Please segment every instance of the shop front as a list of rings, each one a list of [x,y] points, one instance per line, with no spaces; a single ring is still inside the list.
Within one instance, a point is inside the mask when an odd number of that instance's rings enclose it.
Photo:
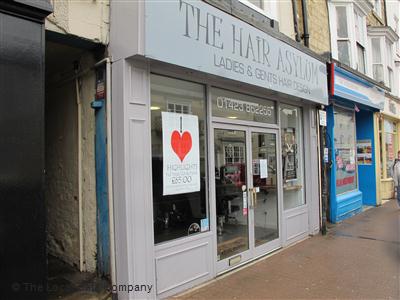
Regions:
[[[362,211],[363,205],[377,205],[377,190],[376,177],[378,173],[377,169],[374,122],[374,115],[384,104],[384,91],[370,82],[332,63],[331,70],[330,104],[328,108],[328,138],[332,164],[330,178],[330,209],[329,216],[331,222],[335,223],[348,218]]]
[[[399,137],[398,133],[400,128],[400,114],[400,105],[398,99],[386,93],[384,108],[381,112],[376,114],[376,122],[378,125],[376,128],[376,147],[379,151],[377,152],[379,167],[377,167],[378,172],[377,181],[378,191],[380,195],[376,204],[381,204],[381,200],[385,200],[394,198],[394,186],[392,176],[393,166],[399,150]]]
[[[316,58],[201,1],[175,1],[161,2],[149,1],[132,3],[114,3],[112,18],[119,18],[111,30],[110,48],[113,58],[113,89],[112,124],[113,162],[117,274],[117,285],[148,285],[153,287],[151,291],[121,292],[121,298],[167,297],[206,281],[275,250],[319,232],[318,146],[316,108],[321,104],[327,105],[326,66]]]

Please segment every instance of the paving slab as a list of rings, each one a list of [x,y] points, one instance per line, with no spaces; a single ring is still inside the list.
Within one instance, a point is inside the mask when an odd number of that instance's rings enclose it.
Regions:
[[[381,206],[370,209],[339,224],[331,225],[326,236],[317,235],[277,253],[268,258],[212,281],[208,284],[200,288],[196,288],[174,297],[180,299],[400,299],[400,210],[394,200],[390,201]]]

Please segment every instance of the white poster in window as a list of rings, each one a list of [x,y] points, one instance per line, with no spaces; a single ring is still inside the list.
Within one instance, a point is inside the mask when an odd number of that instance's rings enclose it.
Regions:
[[[268,172],[267,159],[260,159],[260,178],[263,179],[268,177]]]
[[[200,170],[199,147],[199,140],[198,117],[191,115],[181,114],[166,112],[162,112],[163,151],[163,195],[170,195],[187,193],[200,191]]]

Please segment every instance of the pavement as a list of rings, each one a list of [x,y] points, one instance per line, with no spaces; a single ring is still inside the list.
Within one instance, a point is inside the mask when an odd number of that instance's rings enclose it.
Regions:
[[[201,287],[190,290],[173,298],[180,299],[400,299],[400,210],[395,201],[391,200],[380,206],[369,209],[350,219],[329,227],[328,234],[324,236],[320,235],[314,236],[281,251],[267,258],[218,278]]]

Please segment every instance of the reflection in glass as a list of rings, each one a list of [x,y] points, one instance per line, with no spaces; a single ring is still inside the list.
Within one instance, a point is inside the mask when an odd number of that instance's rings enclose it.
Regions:
[[[276,136],[272,133],[256,133],[252,132],[252,161],[253,191],[252,195],[254,208],[254,227],[255,247],[275,239],[279,237],[278,224],[278,208],[277,185],[276,143]]]
[[[269,100],[225,90],[217,88],[211,88],[212,110],[213,117],[221,117],[225,118],[258,122],[276,124],[277,120],[276,119],[275,102]]]
[[[151,74],[151,129],[152,151],[152,172],[153,196],[154,239],[156,244],[162,242],[186,236],[200,232],[202,219],[207,221],[206,182],[205,145],[205,91],[202,85],[175,79]],[[180,114],[187,114],[196,115],[199,121],[200,169],[201,183],[200,181],[201,190],[198,192],[187,193],[163,196],[163,140],[162,121],[161,112],[165,111]]]
[[[215,179],[216,195],[217,223],[218,261],[249,249],[248,226],[248,213],[246,183],[246,137],[244,131],[215,129],[214,134],[215,160]]]
[[[357,181],[356,174],[357,176],[355,145],[355,119],[354,112],[337,107],[335,107],[334,116],[334,142],[335,150],[336,172],[336,192],[338,195],[357,189]]]
[[[283,191],[283,201],[285,210],[297,207],[305,204],[304,190],[303,185],[303,163],[302,159],[303,157],[302,134],[302,118],[301,109],[292,105],[281,104],[280,107],[281,133],[282,157]]]

